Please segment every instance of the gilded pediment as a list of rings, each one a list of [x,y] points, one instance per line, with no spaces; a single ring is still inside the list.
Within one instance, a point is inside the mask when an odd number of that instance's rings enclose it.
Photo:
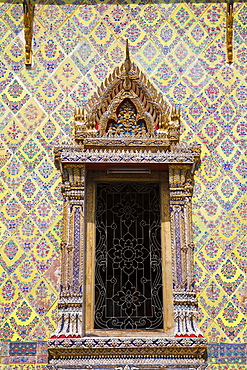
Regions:
[[[170,147],[171,143],[175,143],[179,141],[180,120],[180,111],[175,107],[170,107],[164,100],[162,94],[158,92],[147,78],[130,59],[128,45],[126,41],[126,58],[123,64],[117,68],[109,75],[90,99],[85,109],[80,108],[76,108],[75,113],[75,138],[76,142],[90,147],[93,146],[109,147],[120,146],[136,146],[141,145]]]

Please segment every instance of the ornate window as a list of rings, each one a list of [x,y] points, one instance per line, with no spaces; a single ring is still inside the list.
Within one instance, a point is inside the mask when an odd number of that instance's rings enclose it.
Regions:
[[[50,365],[57,369],[87,368],[98,369],[105,365],[107,369],[123,368],[131,363],[138,369],[147,369],[152,362],[152,369],[168,368],[177,369],[205,369],[206,343],[197,326],[197,302],[194,288],[192,224],[191,220],[193,177],[200,154],[200,147],[196,144],[179,143],[180,113],[176,107],[170,108],[135,64],[131,63],[127,45],[125,62],[106,79],[89,101],[85,111],[78,107],[75,112],[75,142],[71,145],[63,145],[55,149],[55,161],[62,174],[62,189],[64,200],[63,223],[63,234],[61,246],[62,262],[62,273],[59,306],[58,325],[49,342]]]

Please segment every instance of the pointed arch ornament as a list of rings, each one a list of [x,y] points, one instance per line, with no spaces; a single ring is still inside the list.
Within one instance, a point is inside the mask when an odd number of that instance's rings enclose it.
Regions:
[[[114,147],[128,146],[133,148],[140,146],[148,148],[160,146],[163,149],[168,149],[171,143],[176,143],[179,141],[180,119],[180,109],[175,107],[170,108],[165,102],[161,93],[158,93],[146,77],[135,64],[131,62],[129,55],[128,42],[126,44],[126,57],[125,61],[119,68],[117,67],[104,81],[88,102],[86,109],[78,108],[75,111],[75,142],[83,144],[87,147]],[[127,120],[125,120],[125,126],[109,127],[109,122],[118,120],[117,114],[119,107],[127,98],[135,106],[136,112],[136,122],[141,121],[145,122],[145,125],[140,126],[132,124],[131,130],[126,130]]]
[[[192,199],[194,176],[200,157],[200,146],[196,144],[179,143],[180,129],[180,109],[168,106],[146,77],[130,59],[128,46],[126,42],[126,59],[120,68],[116,68],[106,79],[91,98],[85,110],[76,107],[74,119],[75,134],[73,143],[62,145],[54,149],[56,166],[61,171],[62,181],[61,187],[64,200],[63,215],[63,232],[61,246],[62,263],[61,288],[58,309],[57,328],[48,341],[49,355],[49,368],[56,369],[123,369],[127,366],[133,366],[137,369],[206,369],[207,343],[197,325],[198,309],[194,282],[192,222]],[[143,184],[158,184],[160,191],[160,203],[163,297],[163,329],[151,330],[99,330],[93,325],[94,305],[95,223],[96,186],[99,181],[117,184],[126,181],[139,181]]]

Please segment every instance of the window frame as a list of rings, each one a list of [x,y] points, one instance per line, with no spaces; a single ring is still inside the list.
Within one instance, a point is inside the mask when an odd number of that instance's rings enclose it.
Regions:
[[[85,284],[84,319],[85,335],[108,336],[150,336],[160,334],[158,335],[172,335],[174,326],[173,309],[172,269],[172,253],[171,242],[170,219],[170,202],[168,178],[168,171],[153,171],[149,174],[109,174],[105,171],[88,171],[85,186],[86,191],[85,198],[85,252],[86,256],[85,261]],[[96,184],[100,182],[120,182],[118,181],[135,182],[154,182],[159,184],[160,188],[161,213],[160,217],[161,221],[161,243],[162,265],[163,308],[163,329],[150,329],[146,330],[140,329],[131,329],[125,330],[121,329],[96,329],[94,328],[95,276],[95,259],[96,237],[96,225],[95,221],[96,201]]]

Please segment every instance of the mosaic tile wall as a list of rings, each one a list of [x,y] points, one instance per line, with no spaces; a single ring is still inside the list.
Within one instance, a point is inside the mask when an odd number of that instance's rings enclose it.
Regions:
[[[84,106],[88,99],[108,73],[123,61],[125,38],[129,39],[131,58],[162,93],[168,102],[179,104],[182,110],[182,141],[198,141],[202,146],[201,167],[197,173],[194,200],[194,233],[196,248],[196,272],[201,328],[210,343],[210,369],[247,369],[247,315],[247,255],[246,242],[247,220],[246,180],[247,176],[245,156],[247,121],[247,3],[234,1],[234,64],[226,64],[225,47],[225,2],[141,0],[89,0],[82,3],[78,0],[60,0],[49,3],[45,1],[36,2],[34,30],[34,57],[32,71],[25,70],[23,49],[24,42],[22,5],[15,2],[0,2],[0,129],[0,199],[1,205],[0,216],[0,283],[1,305],[0,317],[1,359],[4,370],[42,370],[47,360],[46,341],[55,325],[60,260],[59,247],[61,231],[61,202],[59,173],[54,169],[52,148],[61,140],[71,140],[73,127],[73,113],[75,105]]]

